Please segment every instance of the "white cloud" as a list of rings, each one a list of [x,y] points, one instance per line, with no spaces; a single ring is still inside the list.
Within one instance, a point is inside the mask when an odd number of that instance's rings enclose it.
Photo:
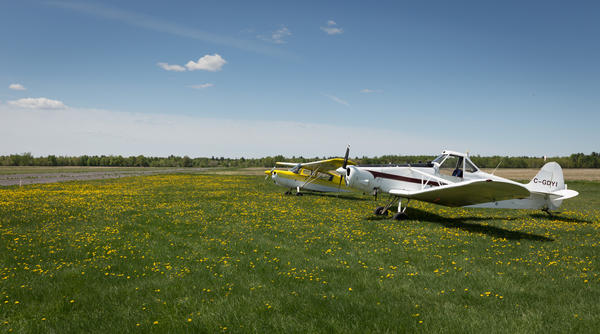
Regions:
[[[359,92],[364,93],[379,93],[383,91],[379,90],[367,89],[363,89]]]
[[[328,35],[332,35],[341,34],[343,33],[343,29],[335,27],[321,27],[321,30],[325,31]]]
[[[344,32],[343,29],[338,27],[336,22],[332,20],[329,20],[326,27],[321,27],[319,28],[328,34],[328,35],[332,35],[341,34]]]
[[[0,147],[0,155],[22,152],[30,152],[35,155],[96,155],[107,154],[128,156],[141,154],[149,156],[187,155],[193,157],[205,156],[246,157],[256,157],[273,156],[278,154],[310,157],[321,156],[343,155],[346,144],[351,143],[351,156],[420,153],[424,150],[433,154],[443,149],[434,138],[422,138],[418,146],[402,147],[399,153],[397,142],[413,142],[415,134],[409,130],[400,132],[365,126],[351,126],[268,120],[228,119],[178,115],[168,113],[156,114],[121,112],[93,109],[70,108],[24,112],[10,104],[0,104],[0,117],[4,126],[0,134],[0,142],[6,143]]]
[[[222,66],[228,62],[223,59],[220,55],[215,53],[214,55],[206,55],[200,58],[199,58],[197,62],[190,61],[185,65],[189,71],[197,70],[204,70],[213,72],[221,70]]]
[[[278,44],[285,43],[284,38],[291,35],[291,33],[287,27],[283,26],[283,27],[279,29],[272,34],[272,41]]]
[[[183,66],[178,65],[174,64],[172,65],[167,63],[161,62],[160,62],[156,64],[164,70],[171,71],[182,72],[186,70]]]
[[[286,26],[282,26],[281,28],[271,33],[270,36],[265,36],[261,35],[257,36],[259,38],[263,40],[277,44],[282,44],[286,43],[285,38],[292,35],[290,31]]]
[[[49,99],[42,97],[38,98],[24,98],[12,101],[8,101],[9,104],[20,108],[37,109],[65,109],[66,105],[61,101]]]
[[[351,145],[351,156],[379,156],[387,154],[422,154],[435,155],[443,149],[468,150],[476,154],[487,155],[532,155],[539,156],[549,151],[545,141],[529,141],[531,136],[543,137],[547,131],[560,131],[564,123],[527,131],[514,131],[515,122],[499,122],[494,132],[481,137],[485,139],[473,142],[472,124],[457,123],[454,129],[465,136],[456,136],[456,131],[433,131],[425,135],[417,130],[403,124],[419,122],[419,115],[408,113],[391,118],[389,122],[358,121],[356,126],[344,125],[345,117],[336,122],[325,124],[270,120],[253,120],[248,118],[226,119],[178,115],[170,113],[154,114],[122,112],[68,107],[63,109],[39,110],[33,109],[27,112],[11,104],[0,102],[0,119],[4,128],[0,133],[0,155],[29,152],[36,156],[43,155],[126,155],[167,156],[171,154],[183,156],[265,157],[279,154],[310,157],[321,156],[343,156],[346,143]],[[591,126],[568,137],[552,148],[553,155],[567,155],[573,152],[591,152],[600,140],[599,136]],[[516,134],[508,140],[503,134],[512,131]],[[517,145],[528,140],[530,145]],[[384,115],[373,115],[378,120]]]
[[[194,85],[188,86],[191,88],[200,90],[203,89],[207,88],[212,87],[215,85],[211,83],[205,83],[203,84]]]
[[[16,83],[14,83],[9,85],[9,89],[14,90],[23,91],[27,89],[21,84],[17,83]]]
[[[327,94],[322,94],[327,97],[333,101],[340,104],[347,106],[351,105],[347,102],[348,101],[343,100],[336,96]]]

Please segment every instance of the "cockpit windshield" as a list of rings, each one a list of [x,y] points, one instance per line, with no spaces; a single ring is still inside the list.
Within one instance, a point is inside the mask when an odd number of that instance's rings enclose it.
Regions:
[[[478,168],[471,162],[469,158],[464,156],[450,153],[446,153],[440,155],[433,160],[432,163],[439,163],[439,170],[440,174],[445,175],[463,177],[463,167],[465,172],[472,173],[478,172]]]
[[[300,164],[299,162],[297,165],[289,169],[289,171],[297,174],[300,170],[302,166],[301,162]]]
[[[443,155],[440,155],[433,160],[432,163],[436,163],[436,162],[440,164],[441,164],[443,160],[447,155],[445,154],[441,154]]]

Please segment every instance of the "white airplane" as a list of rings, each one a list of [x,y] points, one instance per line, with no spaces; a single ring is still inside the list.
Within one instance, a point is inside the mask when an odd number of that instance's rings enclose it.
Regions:
[[[411,199],[452,207],[502,208],[515,209],[541,209],[547,212],[558,209],[563,200],[577,196],[577,191],[567,189],[560,165],[555,162],[546,163],[532,180],[526,185],[481,171],[469,158],[467,154],[446,150],[431,162],[418,164],[375,166],[348,166],[344,169],[338,167],[337,172],[345,176],[347,186],[365,192],[372,192],[375,196],[379,192],[389,193],[392,197],[388,204],[375,210],[376,215],[386,215],[393,204],[398,200],[398,212],[392,217],[397,220],[407,219],[405,207]],[[407,200],[406,205],[402,205],[403,198]]]

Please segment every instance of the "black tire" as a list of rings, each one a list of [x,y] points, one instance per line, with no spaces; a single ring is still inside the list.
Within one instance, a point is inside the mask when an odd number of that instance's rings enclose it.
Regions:
[[[394,213],[393,219],[396,220],[400,221],[408,219],[408,216],[403,212],[399,212],[395,214]]]
[[[299,196],[303,196],[303,194],[299,192],[298,192],[294,195]]]
[[[384,212],[384,207],[377,207],[374,211],[375,215],[387,215],[389,211],[390,210],[385,210]]]

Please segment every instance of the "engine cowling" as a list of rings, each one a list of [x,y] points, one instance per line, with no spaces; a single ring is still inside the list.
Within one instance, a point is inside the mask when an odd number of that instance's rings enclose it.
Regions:
[[[345,178],[347,186],[353,188],[368,192],[372,191],[376,187],[374,184],[374,178],[372,174],[367,171],[358,168],[354,166],[348,166],[346,169],[346,176]]]

